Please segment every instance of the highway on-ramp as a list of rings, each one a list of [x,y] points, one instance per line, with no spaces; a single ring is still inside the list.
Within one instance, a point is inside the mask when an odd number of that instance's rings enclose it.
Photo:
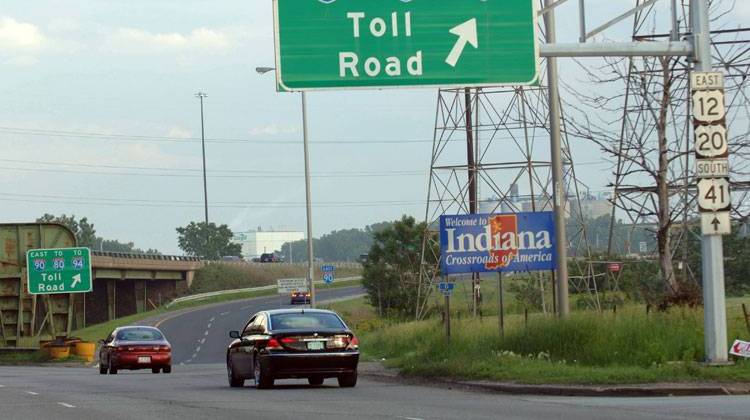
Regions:
[[[161,329],[173,347],[173,365],[179,365],[217,363],[225,363],[227,345],[233,340],[228,336],[230,330],[242,330],[250,317],[259,311],[273,309],[292,307],[288,296],[272,296],[231,302],[182,312],[156,320],[152,323]],[[364,289],[358,286],[322,290],[317,293],[318,300],[323,304],[327,302],[359,296],[364,294]]]

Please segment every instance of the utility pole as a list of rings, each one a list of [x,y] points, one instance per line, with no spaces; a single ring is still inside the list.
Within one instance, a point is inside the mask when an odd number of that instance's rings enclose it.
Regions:
[[[566,317],[569,313],[568,290],[567,243],[564,208],[566,197],[563,173],[561,142],[561,130],[560,121],[561,115],[559,93],[559,84],[557,60],[555,57],[547,57],[547,64],[550,120],[551,165],[552,170],[555,228],[557,263],[557,308],[559,317]],[[548,45],[554,45],[556,41],[556,33],[555,10],[551,9],[545,15],[546,41]],[[545,0],[545,6],[549,7],[553,4],[554,0]]]
[[[703,235],[701,239],[702,255],[702,275],[704,307],[704,335],[706,358],[707,363],[714,364],[723,364],[728,362],[727,335],[723,251],[723,237],[719,235]],[[709,72],[713,71],[712,65],[710,23],[708,0],[691,0],[690,9],[695,57],[694,71],[701,72]]]

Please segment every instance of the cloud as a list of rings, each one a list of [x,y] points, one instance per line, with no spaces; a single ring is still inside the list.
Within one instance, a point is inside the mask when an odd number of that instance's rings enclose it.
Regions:
[[[167,135],[167,137],[177,138],[182,139],[186,139],[193,138],[193,135],[191,130],[176,126],[170,129]]]
[[[263,127],[259,127],[251,129],[249,133],[252,137],[269,136],[274,136],[295,134],[300,132],[300,128],[297,126],[271,124]]]
[[[0,53],[4,50],[14,52],[36,52],[45,48],[49,42],[46,36],[42,33],[38,27],[30,23],[20,22],[8,17],[0,17]]]
[[[113,52],[124,52],[138,54],[175,53],[194,51],[202,51],[220,53],[228,51],[234,44],[233,37],[225,31],[203,28],[199,28],[185,34],[175,32],[167,33],[154,33],[134,28],[121,28],[111,34],[106,43],[105,48]]]

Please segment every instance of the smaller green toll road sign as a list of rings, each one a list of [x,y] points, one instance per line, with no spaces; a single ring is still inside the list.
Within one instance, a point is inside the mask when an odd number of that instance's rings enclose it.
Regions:
[[[28,292],[33,295],[75,293],[84,293],[92,291],[92,273],[90,252],[89,248],[67,248],[63,249],[46,249],[28,250],[27,258]]]

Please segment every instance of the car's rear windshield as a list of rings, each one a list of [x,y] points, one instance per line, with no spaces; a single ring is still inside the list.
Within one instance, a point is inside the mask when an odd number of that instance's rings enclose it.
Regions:
[[[159,331],[150,329],[131,328],[133,329],[125,329],[117,332],[117,340],[128,341],[158,341],[163,339],[163,335]]]
[[[286,313],[271,315],[271,326],[273,330],[288,330],[343,329],[345,326],[337,315],[330,313]]]

